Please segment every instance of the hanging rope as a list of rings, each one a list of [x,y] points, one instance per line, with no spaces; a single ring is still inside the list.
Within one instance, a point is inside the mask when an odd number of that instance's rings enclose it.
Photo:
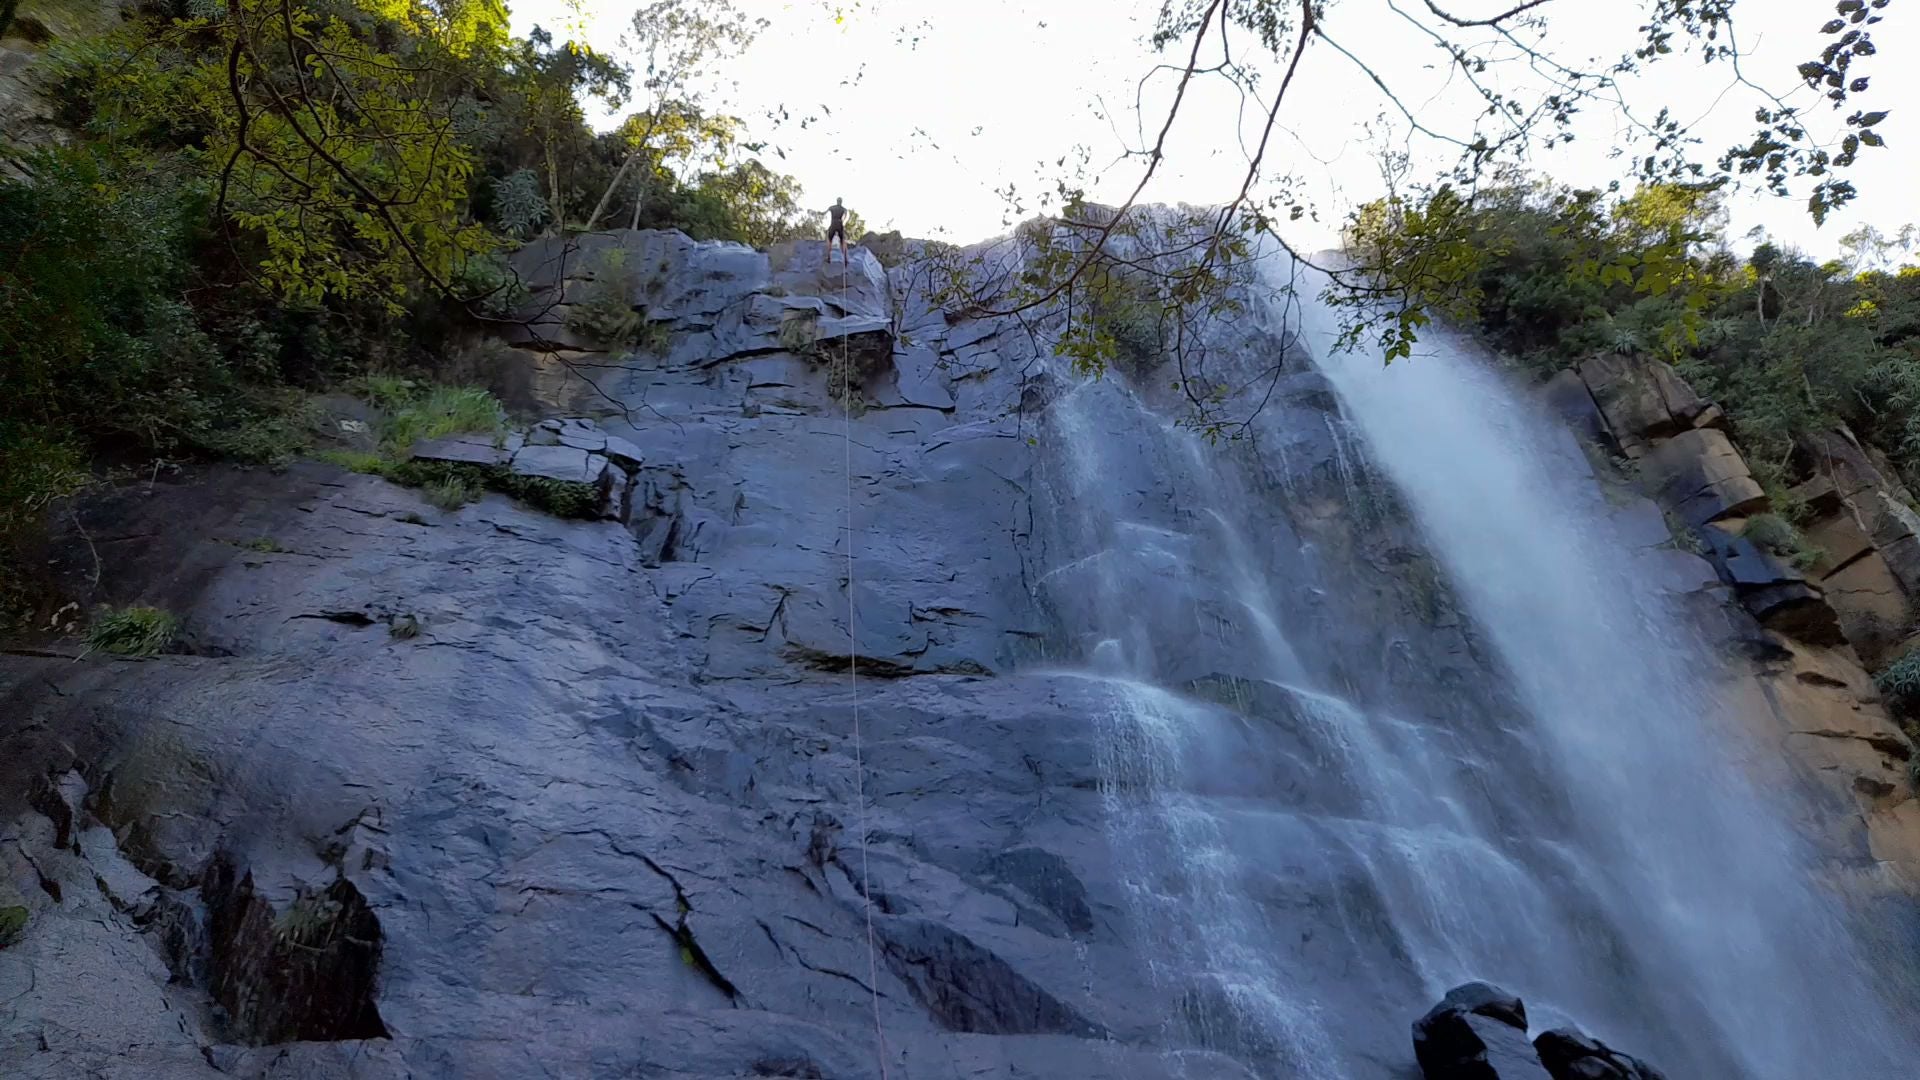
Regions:
[[[877,1058],[882,1080],[888,1080],[888,1051],[881,1018],[877,972],[877,956],[869,874],[867,810],[864,792],[864,756],[857,668],[854,521],[855,500],[851,456],[851,421],[854,384],[849,337],[843,333],[840,368],[843,409],[843,444],[847,499],[846,532],[846,565],[849,647],[849,677],[853,744],[856,767],[856,827],[859,833],[862,901],[869,966],[868,987],[871,995]],[[839,296],[841,312],[847,311],[849,261],[843,237],[842,279]],[[827,251],[830,266],[833,239],[829,235]]]

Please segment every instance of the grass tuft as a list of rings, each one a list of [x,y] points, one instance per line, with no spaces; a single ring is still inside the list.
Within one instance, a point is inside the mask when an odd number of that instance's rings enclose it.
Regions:
[[[177,618],[164,610],[148,606],[130,606],[122,608],[101,608],[95,615],[89,630],[88,643],[91,649],[127,656],[153,656],[161,653],[171,646],[178,635],[179,625]]]

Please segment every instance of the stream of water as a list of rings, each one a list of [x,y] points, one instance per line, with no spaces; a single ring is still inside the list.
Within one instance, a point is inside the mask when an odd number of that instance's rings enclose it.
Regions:
[[[1168,1036],[1253,1061],[1264,1075],[1318,1079],[1379,1076],[1410,1021],[1452,984],[1483,977],[1524,995],[1538,1029],[1570,1020],[1680,1076],[1792,1079],[1907,1075],[1914,1053],[1870,981],[1836,903],[1814,886],[1814,859],[1784,822],[1789,812],[1740,773],[1735,737],[1713,725],[1719,661],[1643,576],[1596,501],[1595,481],[1571,437],[1470,349],[1434,336],[1411,362],[1332,353],[1329,316],[1308,304],[1306,344],[1342,402],[1316,456],[1299,451],[1302,411],[1277,408],[1256,427],[1252,452],[1204,445],[1115,377],[1075,383],[1052,408],[1050,565],[1039,583],[1073,660],[1108,687],[1112,708],[1099,720],[1103,799],[1141,946],[1168,1004]],[[1489,654],[1478,664],[1486,708],[1462,715],[1458,688],[1386,688],[1385,662],[1335,663],[1378,613],[1322,571],[1330,559],[1288,524],[1317,488],[1363,522],[1359,502],[1397,505]]]

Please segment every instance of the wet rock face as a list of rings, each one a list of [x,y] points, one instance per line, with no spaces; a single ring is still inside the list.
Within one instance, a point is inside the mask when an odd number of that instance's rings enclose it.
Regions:
[[[599,520],[564,520],[505,493],[442,512],[408,489],[322,467],[165,478],[82,509],[81,523],[104,548],[103,599],[153,602],[183,618],[190,654],[145,662],[6,657],[0,670],[0,907],[28,910],[21,941],[0,951],[0,997],[34,1004],[0,1021],[0,1074],[166,1077],[802,1076],[927,1077],[1252,1077],[1246,1062],[1166,1033],[1108,851],[1092,733],[1113,708],[1110,689],[1089,679],[1022,670],[1046,632],[1025,584],[1035,381],[1043,366],[999,326],[945,321],[902,275],[820,262],[819,246],[763,254],[657,236],[629,238],[636,266],[676,266],[641,302],[689,352],[589,369],[621,407],[538,428],[501,447],[462,441],[424,449],[454,463],[505,468],[532,449],[621,470]],[[753,315],[770,298],[856,334],[912,327],[869,382],[865,412],[843,408],[821,363],[762,338]],[[79,544],[61,579],[84,587],[94,568]],[[56,780],[72,771],[88,786],[61,796]]]
[[[663,353],[631,359],[528,339],[527,366],[563,382],[569,405],[516,441],[426,447],[456,465],[554,467],[537,478],[605,480],[599,519],[564,520],[505,493],[442,512],[408,489],[322,467],[158,478],[82,508],[78,519],[102,551],[99,599],[156,603],[182,617],[190,654],[134,663],[47,655],[0,657],[0,912],[25,911],[18,940],[0,950],[0,1074],[219,1080],[566,1076],[1249,1080],[1298,1072],[1281,1026],[1217,967],[1215,928],[1194,922],[1206,882],[1146,869],[1231,853],[1259,868],[1244,888],[1294,982],[1310,989],[1350,1075],[1407,1075],[1406,1022],[1428,995],[1395,902],[1368,873],[1394,839],[1355,825],[1375,798],[1418,796],[1435,777],[1473,795],[1458,807],[1504,837],[1565,815],[1553,792],[1487,782],[1484,764],[1532,755],[1471,626],[1386,485],[1374,477],[1323,378],[1296,367],[1274,385],[1270,430],[1218,451],[1245,484],[1208,497],[1254,504],[1245,565],[1274,586],[1305,666],[1361,709],[1395,710],[1394,737],[1432,748],[1418,776],[1350,777],[1354,715],[1273,676],[1220,533],[1177,489],[1205,474],[1176,445],[1121,438],[1096,475],[1136,526],[1098,543],[1180,584],[1107,599],[1195,631],[1162,635],[1156,659],[1181,729],[1206,734],[1174,779],[1149,768],[1115,682],[1064,671],[1099,655],[1083,626],[1097,616],[1062,521],[1067,387],[1017,323],[947,317],[907,268],[822,261],[819,244],[761,252],[650,232],[530,246],[522,268],[561,332],[571,291],[597,282],[590,258],[617,248],[640,275],[630,302],[675,335]],[[1434,1021],[1434,1045],[1504,1059],[1525,1049],[1523,1030],[1491,999]],[[780,338],[790,317],[817,320],[815,342],[867,335],[863,411],[836,397],[822,358]],[[1127,833],[1116,820],[1207,807],[1233,826],[1203,852],[1156,820]],[[80,543],[52,569],[80,590],[97,570]],[[1835,745],[1879,753],[1864,724]]]

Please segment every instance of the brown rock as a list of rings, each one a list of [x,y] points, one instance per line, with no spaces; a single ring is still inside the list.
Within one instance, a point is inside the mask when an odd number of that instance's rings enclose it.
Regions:
[[[1642,461],[1643,473],[1661,500],[1684,519],[1696,525],[1763,510],[1767,505],[1766,495],[1751,474],[1745,462],[1723,432],[1711,429],[1688,429],[1652,447]]]
[[[1663,361],[1604,353],[1581,363],[1577,369],[1622,450],[1633,458],[1645,453],[1653,441],[1677,434],[1692,427],[1695,421],[1707,408],[1707,404]]]

